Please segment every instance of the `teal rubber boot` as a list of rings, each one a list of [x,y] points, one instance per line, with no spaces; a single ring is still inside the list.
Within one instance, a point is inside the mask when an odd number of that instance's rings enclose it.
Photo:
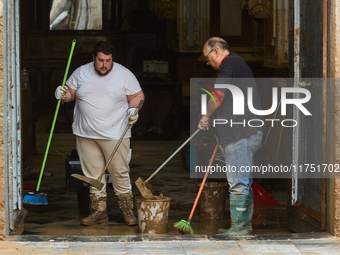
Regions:
[[[252,234],[252,227],[251,222],[253,214],[253,194],[252,192],[248,195],[230,195],[230,207],[231,227],[228,229],[219,229],[218,232],[223,235],[232,236],[241,236],[248,235]]]

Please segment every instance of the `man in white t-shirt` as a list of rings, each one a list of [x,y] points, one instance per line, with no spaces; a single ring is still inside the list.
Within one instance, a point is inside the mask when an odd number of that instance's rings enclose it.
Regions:
[[[72,126],[73,132],[76,137],[76,146],[84,175],[94,179],[98,178],[119,139],[128,123],[132,124],[136,122],[138,118],[135,110],[141,100],[144,100],[144,94],[136,77],[125,67],[113,61],[114,47],[108,42],[101,41],[95,44],[93,52],[93,61],[76,69],[66,82],[66,87],[59,86],[55,93],[56,98],[68,102],[75,100],[74,119]],[[137,220],[133,211],[133,198],[129,173],[130,169],[127,161],[130,145],[131,129],[126,134],[108,168],[115,192],[118,197],[119,206],[127,225],[137,225]],[[106,209],[107,197],[105,175],[100,182],[105,184],[101,191],[90,186],[91,212],[89,216],[81,220],[82,225],[93,225],[109,221]]]

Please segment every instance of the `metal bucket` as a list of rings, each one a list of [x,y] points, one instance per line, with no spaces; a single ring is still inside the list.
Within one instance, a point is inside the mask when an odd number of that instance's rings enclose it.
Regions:
[[[227,182],[206,182],[205,184],[198,202],[199,214],[200,217],[205,217],[211,219],[220,219],[224,217],[225,211],[226,199],[228,190],[228,186]],[[198,190],[201,184],[201,183],[196,184]]]
[[[167,231],[168,223],[168,219],[170,204],[170,199],[172,198],[160,196],[155,196],[156,199],[151,200],[142,198],[144,199],[135,198],[136,202],[137,213],[139,232],[143,234],[165,234]]]

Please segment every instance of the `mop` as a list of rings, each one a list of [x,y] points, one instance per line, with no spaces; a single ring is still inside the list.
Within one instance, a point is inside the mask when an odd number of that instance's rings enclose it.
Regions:
[[[188,221],[182,220],[181,221],[174,223],[175,230],[176,229],[182,234],[188,234],[193,235],[194,233],[193,228],[192,228],[190,223],[191,221],[196,207],[200,196],[206,181],[210,166],[211,166],[213,161],[215,157],[216,152],[218,147],[218,143],[217,142],[211,158],[205,174],[201,184],[196,198],[192,209],[188,219],[186,220]]]
[[[47,157],[52,137],[57,117],[58,113],[60,107],[61,99],[59,99],[57,105],[52,124],[51,129],[46,148],[40,173],[38,181],[36,188],[36,190],[34,191],[29,192],[24,196],[23,201],[24,204],[41,205],[46,205],[48,204],[47,197],[46,193],[39,192],[41,182]],[[73,53],[76,42],[75,38],[72,43],[71,50],[69,56],[67,65],[63,80],[62,87],[66,86],[65,85],[68,72]]]
[[[154,197],[151,191],[152,187],[149,183],[150,180],[177,154],[185,145],[186,144],[201,130],[199,129],[198,128],[178,149],[156,170],[145,182],[140,176],[135,183],[137,187],[141,193],[144,198],[149,199],[154,199]]]

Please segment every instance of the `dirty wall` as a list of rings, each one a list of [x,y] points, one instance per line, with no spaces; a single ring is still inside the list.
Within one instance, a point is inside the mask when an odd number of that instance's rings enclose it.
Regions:
[[[330,77],[335,78],[340,78],[340,42],[339,38],[340,32],[340,3],[336,0],[330,0],[329,35],[329,48],[330,52],[329,57],[329,65]],[[340,84],[330,84],[330,108],[329,106],[330,115],[334,115],[334,120],[330,124],[330,133],[329,137],[330,143],[330,163],[340,163],[340,89]],[[329,228],[331,233],[337,236],[340,236],[340,178],[331,180],[328,191],[328,200],[329,224]]]
[[[4,175],[5,177],[4,169],[5,171],[4,162],[4,124],[3,126],[4,118],[3,120],[4,112],[4,84],[3,69],[4,65],[3,44],[3,0],[0,0],[0,240],[2,240],[5,233],[5,204]]]

